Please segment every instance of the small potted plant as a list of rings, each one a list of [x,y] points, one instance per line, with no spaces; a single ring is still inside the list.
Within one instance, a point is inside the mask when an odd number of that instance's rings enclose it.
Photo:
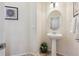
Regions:
[[[43,53],[47,53],[48,51],[48,46],[46,42],[43,42],[40,46],[40,52]]]

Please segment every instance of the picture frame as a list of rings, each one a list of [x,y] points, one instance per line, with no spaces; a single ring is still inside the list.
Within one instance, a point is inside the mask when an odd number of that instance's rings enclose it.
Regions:
[[[74,21],[73,25],[74,23],[74,28],[72,29],[74,29],[73,33],[76,33],[76,29],[77,23],[77,17],[74,17]]]
[[[73,17],[77,16],[79,13],[79,3],[77,2],[73,2]]]
[[[79,34],[79,14],[76,18],[76,33]]]
[[[73,23],[73,33],[75,33],[79,34],[79,15],[75,17],[74,16]]]
[[[9,6],[5,6],[5,19],[8,20],[18,20],[18,8],[17,7]]]

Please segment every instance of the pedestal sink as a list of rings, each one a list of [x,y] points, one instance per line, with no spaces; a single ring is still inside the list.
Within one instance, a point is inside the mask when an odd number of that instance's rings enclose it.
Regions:
[[[50,32],[52,33],[47,33],[48,38],[51,40],[52,40],[52,51],[51,49],[52,54],[50,55],[55,56],[56,56],[56,40],[58,40],[62,38],[62,34],[56,33],[54,33]]]

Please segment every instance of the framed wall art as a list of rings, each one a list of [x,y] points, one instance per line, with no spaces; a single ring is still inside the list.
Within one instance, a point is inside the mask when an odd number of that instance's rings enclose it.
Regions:
[[[5,19],[8,20],[18,20],[18,8],[16,7],[9,6],[5,6]]]
[[[79,3],[77,2],[73,2],[73,17],[77,16],[79,13]]]
[[[77,16],[76,25],[76,33],[78,33],[79,35],[79,15]]]
[[[76,33],[76,29],[77,21],[77,17],[74,17],[74,21],[73,25],[74,23],[74,28],[72,29],[74,29],[73,33]]]

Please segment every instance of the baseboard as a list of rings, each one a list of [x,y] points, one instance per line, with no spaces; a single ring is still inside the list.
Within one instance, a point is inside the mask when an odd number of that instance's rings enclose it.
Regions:
[[[24,53],[13,55],[11,56],[27,56],[29,55],[32,56],[30,55],[35,56],[40,56],[38,52],[26,52],[28,53]]]
[[[10,55],[13,56],[21,56],[26,55],[26,53],[22,53],[20,54]]]
[[[40,56],[39,52],[30,52],[26,54],[33,54],[35,56]]]
[[[57,53],[55,54],[58,56],[65,56],[63,54]]]
[[[13,55],[10,56],[27,56],[29,54],[33,54],[35,56],[40,56],[39,53],[34,52],[30,52],[28,53],[24,53]],[[65,56],[63,54],[57,53],[55,54],[58,56]]]

